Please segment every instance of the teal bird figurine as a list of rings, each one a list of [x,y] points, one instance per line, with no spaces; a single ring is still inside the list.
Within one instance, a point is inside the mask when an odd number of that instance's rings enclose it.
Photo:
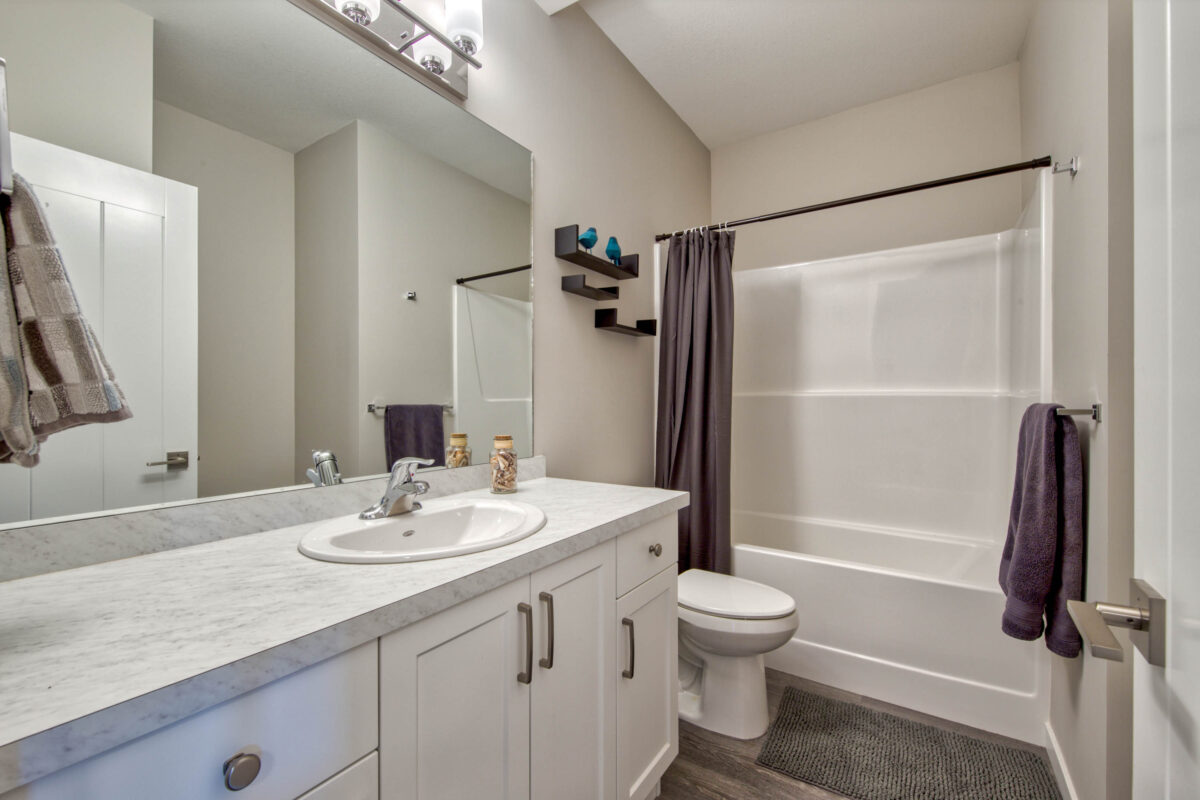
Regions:
[[[598,240],[598,235],[594,227],[589,227],[586,232],[578,237],[579,244],[585,248],[590,253],[592,249],[596,244]]]
[[[621,248],[615,236],[610,236],[606,248],[605,252],[609,259],[615,264],[619,266],[621,259]]]

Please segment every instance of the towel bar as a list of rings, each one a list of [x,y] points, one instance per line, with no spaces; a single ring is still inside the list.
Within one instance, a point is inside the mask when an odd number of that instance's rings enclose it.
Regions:
[[[382,413],[386,407],[386,403],[368,403],[366,407],[367,413]],[[443,411],[447,414],[454,414],[454,407],[450,404],[442,404]]]
[[[1088,416],[1098,423],[1102,421],[1102,404],[1097,403],[1088,408],[1081,409],[1079,408],[1061,408],[1056,410],[1057,416]]]

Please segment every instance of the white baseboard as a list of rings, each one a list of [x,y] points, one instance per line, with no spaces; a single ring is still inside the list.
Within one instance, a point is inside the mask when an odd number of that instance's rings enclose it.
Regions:
[[[1045,745],[1060,793],[1065,800],[1080,800],[1072,780],[1056,736],[1048,720],[1045,724]]]

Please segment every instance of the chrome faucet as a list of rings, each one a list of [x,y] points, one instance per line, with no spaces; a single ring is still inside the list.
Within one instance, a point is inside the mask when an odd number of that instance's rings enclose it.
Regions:
[[[407,513],[421,508],[420,503],[414,502],[416,497],[427,492],[430,485],[426,482],[413,479],[413,474],[417,466],[430,466],[434,464],[433,459],[407,457],[396,460],[393,465],[386,491],[378,503],[360,513],[359,518],[365,520],[374,520]]]
[[[342,480],[336,456],[330,451],[313,450],[312,453],[314,466],[306,471],[306,475],[315,487],[327,486],[341,484]]]

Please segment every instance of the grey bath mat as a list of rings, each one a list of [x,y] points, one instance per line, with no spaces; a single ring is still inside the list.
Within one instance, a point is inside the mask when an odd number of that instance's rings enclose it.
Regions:
[[[787,687],[757,762],[797,779],[860,800],[1061,800],[1054,780],[1040,755],[907,720],[890,714]]]

